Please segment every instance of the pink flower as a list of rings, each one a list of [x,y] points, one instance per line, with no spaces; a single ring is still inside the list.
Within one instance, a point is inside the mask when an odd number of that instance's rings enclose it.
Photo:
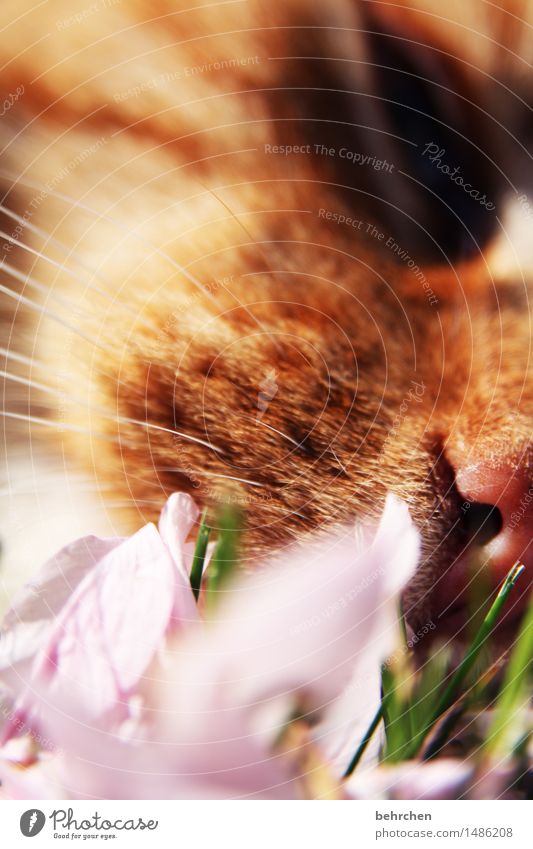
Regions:
[[[45,764],[66,797],[135,798],[289,798],[319,794],[317,774],[333,794],[343,794],[341,776],[379,702],[380,664],[397,642],[397,596],[414,571],[420,545],[404,504],[389,496],[377,533],[354,534],[354,528],[320,538],[264,562],[252,575],[240,576],[224,588],[214,614],[202,624],[187,580],[193,550],[186,540],[198,514],[189,498],[175,494],[164,509],[158,530],[150,524],[128,540],[83,540],[64,550],[41,573],[38,599],[25,591],[8,614],[4,628],[6,639],[1,658],[4,677],[15,698],[24,735],[38,732],[52,758]]]
[[[32,711],[32,688],[46,682],[49,694],[78,700],[88,718],[114,713],[116,719],[125,717],[129,712],[128,699],[168,635],[198,619],[198,611],[191,592],[187,571],[192,555],[186,539],[198,515],[197,508],[187,495],[175,494],[169,500],[161,517],[159,533],[153,524],[147,525],[130,538],[103,540],[92,537],[81,539],[63,549],[45,565],[31,585],[24,589],[6,616],[0,639],[0,669],[5,682],[18,697],[19,712]]]
[[[389,766],[383,765],[372,770],[354,774],[346,786],[346,791],[351,798],[358,799],[426,800],[439,799],[457,799],[466,794],[474,775],[474,768],[471,762],[448,758],[442,758],[437,760],[427,762],[411,761]]]
[[[49,799],[60,798],[64,788],[59,782],[56,765],[56,756],[45,752],[39,752],[37,744],[31,736],[27,735],[23,737],[14,738],[0,750],[0,799]]]

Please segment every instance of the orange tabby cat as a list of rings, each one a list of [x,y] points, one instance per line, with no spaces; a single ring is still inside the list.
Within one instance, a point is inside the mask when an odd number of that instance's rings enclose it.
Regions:
[[[494,587],[518,557],[531,569],[533,380],[530,359],[529,268],[509,222],[515,219],[526,233],[533,220],[527,197],[531,132],[531,2],[387,2],[295,0],[274,4],[243,0],[177,5],[166,0],[4,1],[1,8],[2,282],[4,306],[8,491],[12,494],[20,454],[52,455],[71,472],[84,475],[90,491],[120,532],[157,515],[169,492],[187,489],[200,504],[232,499],[245,514],[247,555],[287,543],[307,531],[378,513],[388,490],[407,500],[423,538],[423,561],[404,601],[413,627],[432,618],[455,629],[460,623],[473,569]],[[29,541],[25,561],[41,560],[40,546]],[[26,518],[18,511],[15,524],[22,536]],[[75,531],[64,518],[65,537]]]

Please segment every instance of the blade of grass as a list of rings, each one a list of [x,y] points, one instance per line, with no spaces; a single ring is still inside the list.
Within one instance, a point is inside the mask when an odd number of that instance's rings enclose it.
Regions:
[[[466,630],[468,642],[472,642],[477,634],[490,607],[491,586],[488,571],[485,567],[486,556],[482,555],[481,550],[470,555],[467,565],[467,573],[469,581],[467,588],[467,594],[468,602],[467,607],[469,614]]]
[[[433,737],[428,739],[425,749],[422,753],[422,760],[430,760],[438,755],[449,738],[456,725],[463,716],[466,710],[478,703],[485,705],[489,702],[490,698],[487,693],[500,669],[500,658],[498,658],[475,682],[448,711],[441,719],[436,722],[432,729]]]
[[[353,774],[365,752],[369,743],[382,720],[385,721],[386,714],[385,709],[388,694],[390,689],[387,673],[391,659],[382,667],[382,697],[380,705],[361,741],[350,762],[343,776],[344,779],[348,778]],[[400,650],[402,653],[407,650],[406,642],[407,636],[403,613],[400,608],[399,624],[402,644]],[[387,722],[391,718],[387,715]],[[389,670],[389,677],[392,674]]]
[[[420,730],[427,720],[435,701],[435,695],[438,691],[449,667],[450,661],[450,652],[447,647],[438,645],[435,649],[433,654],[428,657],[419,673],[419,677],[412,703],[413,726],[415,730]]]
[[[529,703],[529,684],[528,677],[533,661],[533,596],[523,619],[517,640],[506,668],[502,685],[496,704],[494,716],[484,744],[484,753],[487,757],[492,758],[505,755],[513,745],[512,736],[522,733],[519,724],[515,722],[516,716]]]
[[[466,699],[455,704],[442,719],[442,723],[438,721],[434,724],[437,726],[435,736],[429,740],[426,750],[422,754],[422,760],[426,761],[432,759],[438,755],[451,735],[458,723],[462,719],[469,704],[469,700]]]
[[[402,722],[403,711],[401,702],[398,696],[395,676],[387,666],[384,666],[382,672],[382,680],[383,696],[382,701],[386,740],[383,756],[383,760],[388,761],[394,761],[398,759],[398,753],[403,745]]]
[[[342,777],[345,779],[350,777],[355,770],[359,763],[370,741],[383,718],[383,703],[381,703],[359,746]]]
[[[401,666],[401,674],[403,678],[403,698],[406,715],[404,726],[407,730],[408,739],[411,740],[415,732],[416,727],[415,720],[415,715],[413,711],[413,702],[411,694],[415,687],[416,681],[416,674],[411,654],[408,647],[408,641],[407,624],[402,604],[400,600],[399,611],[399,626],[402,643],[401,647],[404,660]]]
[[[219,536],[211,559],[207,577],[206,596],[206,610],[212,610],[218,599],[221,589],[233,572],[238,563],[240,534],[242,526],[241,512],[232,506],[226,505],[222,510],[218,518],[217,523],[219,530]]]
[[[205,508],[201,516],[200,526],[196,542],[190,574],[190,582],[192,591],[197,602],[199,597],[208,543],[211,529],[206,523],[207,513],[207,508]]]
[[[427,735],[436,721],[455,701],[461,685],[473,666],[486,641],[492,632],[498,620],[509,595],[519,577],[526,568],[516,562],[506,577],[478,632],[466,654],[441,695],[428,721],[415,738],[409,752],[409,757],[416,757]]]
[[[412,722],[412,692],[415,673],[404,646],[382,667],[382,684],[385,733],[386,741],[383,754],[383,761],[396,762],[402,760],[405,749],[410,743],[413,737],[414,729]]]

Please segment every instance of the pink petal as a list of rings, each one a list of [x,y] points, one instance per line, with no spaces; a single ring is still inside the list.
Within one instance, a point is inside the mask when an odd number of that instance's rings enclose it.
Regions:
[[[46,761],[42,762],[38,761],[32,767],[22,768],[16,764],[4,760],[0,759],[0,800],[45,799],[57,799],[62,798],[63,790],[55,773],[54,764]]]
[[[49,634],[53,621],[76,588],[97,562],[123,542],[121,538],[102,539],[88,535],[64,547],[44,564],[34,578],[19,591],[4,619],[0,633],[0,669],[4,681],[9,684],[17,691],[24,686],[28,671],[28,662],[41,648]]]
[[[197,611],[188,581],[177,570],[154,525],[149,524],[107,554],[78,586],[59,615],[45,648],[36,661],[35,673],[46,677],[57,692],[76,696],[89,716],[101,714],[119,705],[136,685],[158,649],[162,647],[165,634],[170,627],[184,625],[197,619]]]
[[[372,627],[369,631],[364,654],[354,668],[352,679],[344,691],[325,713],[323,720],[316,729],[315,738],[339,775],[343,774],[380,704],[381,664],[397,645],[399,636],[398,617],[398,597],[414,572],[419,556],[419,537],[410,519],[407,506],[394,496],[389,495],[376,533],[366,554],[382,560],[383,568],[380,576],[381,592],[381,603],[374,613]],[[366,764],[376,761],[382,736],[381,732],[377,732],[367,749],[359,770]]]
[[[189,574],[192,558],[185,558],[184,551],[186,540],[198,518],[199,511],[192,498],[187,493],[173,493],[167,501],[159,519],[159,532],[169,551],[177,567],[185,577]]]
[[[169,658],[168,680],[160,690],[163,727],[176,744],[183,740],[208,746],[220,746],[224,740],[229,752],[249,740],[261,741],[265,754],[280,729],[278,718],[269,730],[264,723],[265,712],[275,702],[285,702],[285,718],[295,708],[304,709],[313,720],[323,719],[317,730],[319,742],[338,757],[337,768],[345,766],[360,738],[354,735],[367,725],[379,703],[379,669],[396,636],[397,616],[385,577],[392,563],[405,581],[413,574],[418,554],[418,537],[403,506],[391,502],[396,536],[377,535],[374,543],[357,551],[353,528],[292,552],[228,587],[217,611],[218,620],[206,623],[204,631],[180,642],[176,658]],[[339,696],[347,697],[340,714],[336,712]],[[347,689],[349,684],[355,680],[363,685]]]
[[[387,558],[387,567],[384,573],[384,592],[386,597],[395,599],[405,587],[412,576],[419,559],[420,549],[420,538],[411,520],[407,504],[390,493],[386,499],[383,511],[372,546],[380,551]]]
[[[418,536],[403,505],[394,499],[389,502],[383,519],[391,520],[395,534],[389,538],[381,528],[369,548],[357,551],[352,528],[324,539],[317,544],[290,552],[263,567],[253,576],[228,589],[226,599],[217,612],[218,618],[195,647],[190,665],[191,686],[205,687],[210,681],[222,693],[227,687],[233,698],[254,700],[296,691],[312,694],[314,706],[324,706],[348,684],[355,666],[371,653],[377,666],[394,644],[396,636],[396,613],[391,617],[389,585],[402,586],[414,572],[419,552]],[[393,567],[398,572],[393,582],[388,575]]]
[[[350,798],[361,799],[431,800],[460,798],[473,774],[473,766],[467,761],[461,761],[448,758],[427,762],[411,761],[396,765],[378,767],[373,770],[355,774],[346,785],[346,790]]]
[[[213,745],[193,742],[184,737],[177,743],[172,737],[159,736],[157,740],[139,739],[125,742],[107,730],[99,721],[89,724],[80,719],[75,705],[67,699],[56,700],[47,696],[41,701],[37,693],[39,712],[42,718],[43,734],[51,738],[62,756],[57,759],[56,771],[61,780],[62,789],[56,798],[157,799],[295,798],[295,786],[282,759],[268,755],[250,735],[235,744],[224,738]]]
[[[337,777],[343,776],[381,703],[381,651],[376,657],[376,652],[371,650],[357,664],[351,680],[345,689],[324,713],[323,718],[314,731],[313,737]],[[378,729],[373,736],[358,767],[359,773],[368,765],[375,765],[383,738],[382,730]]]

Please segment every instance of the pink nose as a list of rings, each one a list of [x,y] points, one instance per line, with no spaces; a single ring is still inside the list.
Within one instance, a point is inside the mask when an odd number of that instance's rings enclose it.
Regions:
[[[533,567],[533,476],[528,470],[505,464],[492,468],[484,463],[467,466],[456,470],[456,484],[460,494],[465,500],[464,508],[467,514],[471,513],[471,521],[466,520],[475,535],[474,542],[484,546],[490,568],[492,579],[500,583],[516,560],[523,562],[529,574]]]
[[[434,597],[442,617],[451,625],[455,620],[453,615],[465,610],[476,584],[492,594],[501,583],[515,562],[519,561],[527,567],[507,604],[505,620],[509,623],[522,612],[529,595],[533,570],[533,475],[526,464],[503,462],[495,465],[485,462],[467,462],[453,465],[456,486],[461,500],[462,526],[468,541],[463,553],[448,569],[435,589]]]

